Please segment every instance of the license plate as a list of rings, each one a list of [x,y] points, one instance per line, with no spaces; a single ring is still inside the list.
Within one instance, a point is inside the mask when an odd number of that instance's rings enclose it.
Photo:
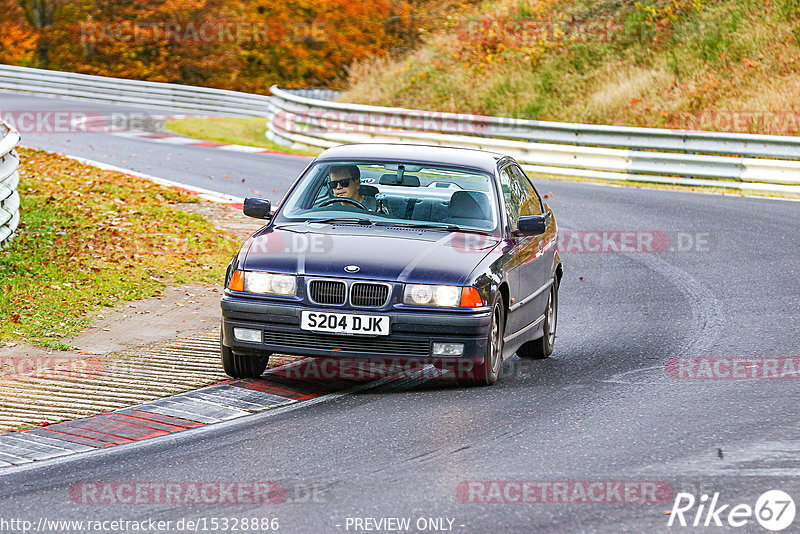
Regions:
[[[318,332],[345,334],[377,335],[384,336],[390,333],[388,316],[372,315],[363,315],[323,312],[301,311],[301,329]]]

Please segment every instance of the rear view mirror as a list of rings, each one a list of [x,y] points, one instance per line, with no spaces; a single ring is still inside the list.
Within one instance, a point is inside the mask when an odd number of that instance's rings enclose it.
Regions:
[[[544,233],[551,220],[552,212],[548,212],[543,215],[538,215],[522,216],[518,218],[517,229],[518,233],[522,235],[538,235]]]
[[[271,216],[270,212],[271,208],[271,204],[269,200],[256,198],[245,198],[243,205],[243,213],[248,216],[259,219],[269,219]]]

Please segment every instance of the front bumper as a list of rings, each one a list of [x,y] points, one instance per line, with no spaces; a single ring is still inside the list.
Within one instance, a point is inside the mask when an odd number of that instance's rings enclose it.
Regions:
[[[301,356],[347,358],[388,359],[469,360],[481,364],[485,353],[491,316],[489,309],[454,313],[408,310],[373,311],[350,309],[334,309],[295,303],[272,303],[226,296],[221,301],[223,344],[237,353],[281,353]],[[390,316],[390,335],[375,337],[314,333],[300,328],[300,315],[303,310],[381,315]],[[432,356],[432,342],[464,343],[464,353],[459,356]],[[256,329],[262,330],[263,341],[259,343],[234,339],[233,327]]]

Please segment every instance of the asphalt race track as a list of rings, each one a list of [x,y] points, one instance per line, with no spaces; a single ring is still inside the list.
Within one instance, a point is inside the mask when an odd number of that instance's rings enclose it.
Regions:
[[[723,378],[718,364],[716,379],[681,379],[670,362],[741,362],[741,376],[759,375],[761,359],[799,359],[800,204],[795,202],[603,186],[580,183],[538,181],[563,230],[586,232],[561,245],[565,274],[560,290],[558,336],[553,357],[543,361],[508,360],[499,383],[490,388],[460,389],[440,380],[405,379],[291,410],[270,412],[107,450],[0,471],[0,518],[7,519],[91,520],[170,521],[174,532],[191,520],[211,528],[211,518],[278,518],[280,531],[310,533],[388,530],[387,518],[409,518],[409,531],[502,532],[768,532],[751,516],[741,528],[728,526],[728,512],[737,504],[753,506],[766,490],[780,490],[800,498],[800,426],[798,374],[790,371],[781,379]],[[23,134],[23,144],[84,157],[234,195],[263,194],[274,202],[308,160],[300,157],[237,154],[201,147],[169,146],[100,134]],[[246,494],[233,503],[95,504],[81,491],[111,482],[136,484],[278,482],[287,492],[278,502],[249,504]],[[668,527],[669,511],[678,492],[717,497],[724,527]],[[72,109],[122,112],[131,108],[2,94],[0,110]],[[647,504],[607,490],[596,502],[582,502],[576,488],[598,488],[620,483],[636,488],[645,481],[670,490]],[[581,252],[624,230],[657,237],[658,252],[619,253],[610,245],[597,252]],[[502,483],[493,495],[491,481],[538,482],[541,489],[568,482],[569,498],[545,491],[552,502],[517,502],[517,485]],[[697,504],[684,515],[690,523],[698,509]],[[785,532],[800,531],[800,517]]]
[[[108,104],[79,100],[70,100],[5,93],[0,93],[0,115],[18,118],[21,112],[33,112],[43,126],[26,131],[21,128],[22,145],[85,158],[151,175],[237,196],[252,196],[260,194],[273,194],[274,189],[280,189],[281,196],[310,159],[305,157],[255,154],[244,154],[191,146],[175,146],[102,133],[103,124],[99,122],[93,128],[90,124],[86,129],[65,127],[66,133],[55,133],[47,130],[59,130],[55,115],[46,116],[46,112],[62,113],[67,117],[85,115],[93,119],[105,119],[105,125],[111,128],[139,125],[146,116],[185,115],[185,110],[168,110]]]

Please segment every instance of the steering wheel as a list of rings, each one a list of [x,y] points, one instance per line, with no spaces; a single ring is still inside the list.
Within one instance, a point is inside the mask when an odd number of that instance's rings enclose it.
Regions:
[[[365,211],[371,211],[359,202],[355,200],[348,197],[336,197],[334,198],[326,199],[319,204],[320,207],[325,207],[337,202],[343,202],[348,203],[352,205]]]

